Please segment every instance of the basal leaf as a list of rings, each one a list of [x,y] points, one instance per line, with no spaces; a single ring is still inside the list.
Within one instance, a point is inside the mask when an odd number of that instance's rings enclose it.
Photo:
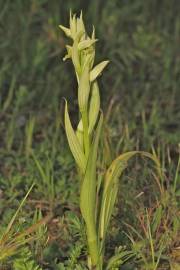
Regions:
[[[86,224],[89,252],[94,261],[93,263],[96,264],[98,259],[98,253],[96,225],[96,218],[95,213],[96,213],[95,209],[96,205],[96,170],[97,154],[99,142],[101,131],[103,121],[103,117],[101,114],[100,118],[95,135],[94,140],[92,143],[89,156],[87,163],[87,166],[83,182],[82,183],[80,194],[80,204],[81,212]]]
[[[104,185],[101,205],[100,218],[100,222],[99,233],[101,238],[104,239],[109,223],[113,210],[117,195],[118,189],[118,180],[120,176],[123,172],[127,166],[127,162],[128,162],[130,158],[137,154],[140,154],[151,159],[151,160],[155,162],[158,171],[160,171],[159,163],[157,159],[152,155],[146,152],[140,151],[132,151],[123,154],[119,156],[112,162],[105,175]]]

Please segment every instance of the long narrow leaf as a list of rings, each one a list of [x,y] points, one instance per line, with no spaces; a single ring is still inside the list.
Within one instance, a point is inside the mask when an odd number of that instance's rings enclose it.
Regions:
[[[90,102],[89,111],[89,127],[88,131],[90,135],[91,134],[97,121],[98,116],[100,108],[100,100],[99,89],[97,81],[95,81],[94,83],[93,81],[92,88],[92,93]]]
[[[1,242],[2,240],[2,239],[6,238],[13,225],[18,214],[25,202],[33,187],[34,187],[34,182],[29,189],[25,196],[21,202],[17,210],[10,221],[7,227],[5,232],[0,240]]]
[[[74,131],[72,127],[71,122],[69,116],[67,104],[67,102],[66,100],[65,107],[65,128],[68,141],[69,145],[70,148],[76,162],[79,167],[82,171],[84,173],[85,173],[86,163],[86,158],[84,154],[81,146],[75,132]]]
[[[101,114],[100,118],[95,135],[94,141],[92,143],[90,151],[89,158],[87,163],[87,167],[84,179],[81,187],[80,198],[80,206],[83,218],[84,218],[86,225],[88,242],[89,252],[92,259],[93,264],[96,265],[98,258],[98,249],[97,242],[96,221],[95,213],[96,199],[96,169],[97,155],[98,147],[101,131],[103,121],[103,117]]]
[[[152,155],[146,152],[138,151],[132,151],[123,154],[117,157],[112,163],[108,169],[105,176],[103,192],[101,205],[100,216],[100,222],[99,233],[101,238],[105,240],[105,236],[109,223],[113,210],[117,195],[118,189],[118,180],[120,176],[123,172],[127,166],[127,161],[131,158],[136,154],[140,154],[149,158],[155,162],[158,172],[160,171],[160,165],[157,159]]]

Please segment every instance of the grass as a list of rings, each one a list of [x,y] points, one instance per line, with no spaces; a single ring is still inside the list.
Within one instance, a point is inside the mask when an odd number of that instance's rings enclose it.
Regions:
[[[161,177],[155,170],[154,164],[146,159],[142,161],[137,157],[130,162],[119,183],[118,196],[106,240],[105,264],[114,269],[155,269],[157,263],[157,269],[179,269],[179,243],[178,238],[179,222],[178,218],[179,180],[179,87],[179,73],[180,69],[179,54],[180,21],[178,15],[180,7],[178,1],[133,1],[69,1],[65,4],[55,0],[50,4],[48,0],[36,1],[30,0],[26,1],[0,1],[0,30],[1,34],[0,51],[0,212],[0,230],[1,236],[33,182],[35,186],[26,201],[17,218],[15,225],[21,232],[33,225],[36,211],[41,211],[43,217],[52,212],[53,217],[47,225],[47,241],[39,240],[27,245],[23,255],[22,251],[14,257],[9,258],[5,263],[6,269],[17,269],[23,266],[29,269],[31,265],[47,269],[86,269],[86,258],[87,254],[84,224],[79,211],[79,189],[77,173],[66,141],[63,120],[64,103],[61,97],[66,97],[70,104],[69,109],[73,127],[78,120],[77,107],[78,103],[75,78],[71,65],[62,61],[66,39],[59,31],[58,24],[68,25],[68,14],[70,9],[78,13],[82,8],[88,33],[92,32],[91,25],[96,26],[96,35],[100,38],[96,45],[96,64],[103,59],[109,59],[110,63],[99,80],[101,106],[104,112],[104,147],[101,151],[105,160],[98,160],[99,172],[99,182],[104,172],[103,165],[107,166],[120,153],[133,150],[144,150],[154,153],[160,162],[163,173]],[[42,252],[35,252],[38,244]],[[37,165],[43,170],[43,178]],[[117,260],[108,260],[115,255]],[[24,256],[28,259],[23,261]]]

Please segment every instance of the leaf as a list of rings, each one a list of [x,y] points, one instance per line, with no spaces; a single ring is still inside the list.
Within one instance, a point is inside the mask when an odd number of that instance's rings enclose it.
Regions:
[[[77,74],[79,75],[81,69],[79,57],[78,50],[78,41],[76,38],[75,40],[72,47],[72,60]]]
[[[62,26],[64,25],[59,25],[60,29],[65,33],[67,37],[71,37],[71,32],[69,28]]]
[[[88,105],[88,101],[90,89],[89,74],[89,65],[87,64],[84,69],[81,75],[79,83],[78,94],[78,98],[79,106],[81,113],[86,111]]]
[[[119,251],[121,252],[113,256],[109,259],[108,264],[106,268],[106,270],[111,270],[118,266],[118,267],[123,264],[135,255],[134,254],[132,251]]]
[[[83,40],[79,42],[78,46],[78,50],[83,50],[88,48],[94,44],[97,40],[98,39],[85,39],[87,40]]]
[[[98,258],[98,248],[97,243],[96,222],[95,210],[96,204],[96,170],[97,154],[99,142],[101,131],[103,121],[103,117],[101,114],[99,121],[95,134],[95,137],[93,142],[92,143],[89,156],[87,163],[87,166],[84,178],[82,184],[80,194],[80,206],[81,212],[86,224],[89,252],[94,264],[96,265]]]
[[[85,172],[86,166],[86,159],[81,146],[77,137],[72,127],[71,122],[69,116],[67,104],[67,101],[65,101],[65,128],[68,141],[69,145],[70,148],[76,162],[79,167],[82,171],[83,172]]]
[[[95,81],[94,83],[93,81],[92,88],[92,93],[90,101],[89,114],[89,124],[88,133],[91,134],[93,130],[97,120],[99,114],[100,106],[100,100],[99,89],[97,81]]]
[[[160,225],[162,219],[163,211],[162,205],[159,205],[155,212],[153,216],[152,227],[152,233],[155,233]]]
[[[102,61],[102,62],[95,66],[91,72],[90,73],[90,81],[92,82],[101,74],[103,70],[109,62],[110,61]]]
[[[100,237],[104,240],[105,236],[107,230],[114,206],[116,200],[118,189],[118,179],[119,177],[127,166],[127,161],[133,156],[139,152],[137,151],[131,151],[133,152],[128,152],[119,156],[112,162],[105,175],[105,176],[102,199],[101,207],[100,220]]]
[[[92,68],[93,64],[95,55],[95,51],[94,48],[91,47],[91,48],[92,49],[87,52],[83,54],[84,53],[81,53],[81,57],[82,71],[88,64],[89,68],[89,72]]]
[[[72,61],[74,65],[77,76],[78,74],[78,77],[81,71],[80,56],[79,57],[78,45],[79,41],[84,33],[83,31],[76,33],[76,35],[74,39],[74,43],[73,44],[71,54],[72,52]]]
[[[64,62],[67,58],[68,59],[72,57],[72,46],[66,45],[67,53],[64,57],[63,60]]]
[[[12,227],[18,214],[25,202],[31,191],[34,186],[34,182],[29,189],[25,196],[21,202],[18,208],[10,221],[11,222],[9,222],[4,234],[3,235],[1,239],[0,237],[0,242],[4,240],[4,238],[6,238]]]
[[[77,129],[79,131],[83,133],[83,124],[82,119],[80,119]]]
[[[41,163],[36,157],[32,151],[32,156],[33,158],[39,173],[43,181],[43,182],[47,184],[48,182],[48,176],[47,176],[45,171]]]
[[[93,39],[95,39],[95,27],[93,25],[93,29],[91,37]]]
[[[105,176],[102,199],[101,205],[100,216],[100,222],[99,233],[101,238],[105,240],[105,236],[109,223],[113,210],[117,195],[118,189],[118,180],[120,176],[126,168],[127,166],[127,162],[128,162],[130,158],[137,154],[140,154],[151,159],[151,160],[155,162],[157,169],[158,172],[160,172],[160,165],[157,159],[151,154],[146,152],[140,151],[132,151],[123,154],[119,156],[112,162],[105,175]]]
[[[42,219],[37,222],[37,223],[22,231],[17,232],[15,227],[13,226],[19,212],[23,206],[26,200],[34,185],[34,183],[30,188],[25,196],[21,202],[17,210],[10,221],[5,231],[2,235],[0,239],[0,261],[6,259],[11,256],[15,255],[20,249],[23,246],[27,243],[29,243],[33,240],[35,240],[35,236],[31,236],[31,234],[35,231],[43,224],[44,224],[49,221],[52,217],[53,216],[49,215]]]
[[[73,17],[70,11],[70,29],[72,38],[75,39],[77,31],[76,14],[74,14]]]
[[[82,10],[79,18],[77,18],[77,32],[78,32],[82,31],[85,32],[85,29],[83,20],[82,15]]]
[[[83,127],[82,118],[79,123],[76,131],[76,135],[83,150],[84,145],[83,142]]]

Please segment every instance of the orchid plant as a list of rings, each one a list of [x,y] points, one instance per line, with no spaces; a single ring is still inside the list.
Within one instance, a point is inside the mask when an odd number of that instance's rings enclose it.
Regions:
[[[69,114],[67,101],[65,99],[65,129],[70,149],[78,167],[80,182],[80,210],[85,223],[87,240],[88,256],[88,265],[89,269],[103,270],[105,266],[104,260],[105,242],[118,191],[118,185],[119,177],[127,166],[127,161],[136,154],[141,152],[137,151],[129,152],[119,155],[104,172],[103,177],[99,177],[97,161],[99,153],[100,143],[102,140],[103,118],[103,113],[100,109],[100,96],[98,83],[98,79],[102,72],[109,62],[108,60],[103,61],[95,66],[95,45],[97,41],[95,37],[95,30],[94,27],[91,36],[88,36],[84,24],[81,11],[80,17],[70,14],[69,28],[59,25],[65,35],[71,39],[73,45],[66,45],[67,53],[63,60],[69,59],[72,60],[77,80],[78,88],[77,92],[78,96],[79,119],[76,130],[72,126]],[[151,158],[158,163],[154,156],[144,152],[140,153]],[[106,269],[111,269],[112,259],[106,265]]]

